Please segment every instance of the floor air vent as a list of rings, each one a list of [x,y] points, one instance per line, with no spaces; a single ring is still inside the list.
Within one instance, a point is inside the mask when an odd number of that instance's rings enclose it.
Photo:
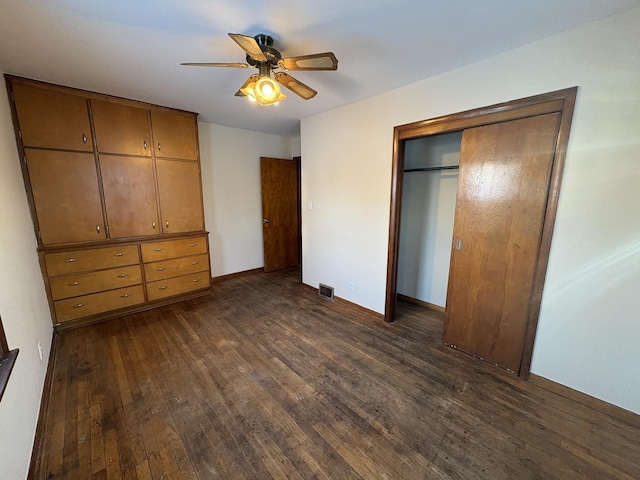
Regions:
[[[319,294],[320,296],[333,301],[334,299],[334,288],[320,283],[319,286]]]

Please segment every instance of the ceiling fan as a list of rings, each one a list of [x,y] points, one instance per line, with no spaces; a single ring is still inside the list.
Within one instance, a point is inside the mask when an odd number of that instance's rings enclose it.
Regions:
[[[181,63],[181,65],[194,66],[240,68],[256,67],[258,72],[250,76],[236,93],[235,96],[245,96],[262,106],[267,106],[275,104],[286,98],[280,88],[280,84],[305,100],[313,98],[317,93],[316,91],[285,72],[275,72],[276,69],[299,71],[337,70],[338,60],[332,52],[327,52],[293,57],[283,58],[278,50],[273,47],[273,38],[265,34],[259,34],[254,37],[238,34],[229,33],[228,35],[246,52],[246,63]]]

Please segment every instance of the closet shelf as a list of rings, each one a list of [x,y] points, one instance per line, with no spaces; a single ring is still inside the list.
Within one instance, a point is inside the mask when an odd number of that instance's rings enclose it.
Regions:
[[[426,167],[419,168],[405,169],[404,172],[407,173],[414,172],[433,171],[446,170],[459,169],[459,165],[452,165],[448,166],[444,166]]]

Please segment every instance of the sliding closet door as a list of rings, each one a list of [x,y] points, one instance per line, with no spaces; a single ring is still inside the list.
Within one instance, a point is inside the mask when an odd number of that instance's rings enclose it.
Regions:
[[[445,343],[514,372],[519,372],[546,207],[552,165],[560,120],[560,113],[543,115],[467,129],[463,133],[447,304],[443,338]]]

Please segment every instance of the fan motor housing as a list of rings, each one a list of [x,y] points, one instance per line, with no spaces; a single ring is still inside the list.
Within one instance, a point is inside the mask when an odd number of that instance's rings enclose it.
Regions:
[[[273,39],[271,36],[264,34],[257,34],[254,38],[262,51],[264,52],[268,59],[268,63],[270,63],[274,68],[278,63],[282,57],[280,53],[277,49],[273,47]],[[248,64],[255,67],[259,64],[265,62],[260,62],[254,59],[247,55],[246,60]]]

